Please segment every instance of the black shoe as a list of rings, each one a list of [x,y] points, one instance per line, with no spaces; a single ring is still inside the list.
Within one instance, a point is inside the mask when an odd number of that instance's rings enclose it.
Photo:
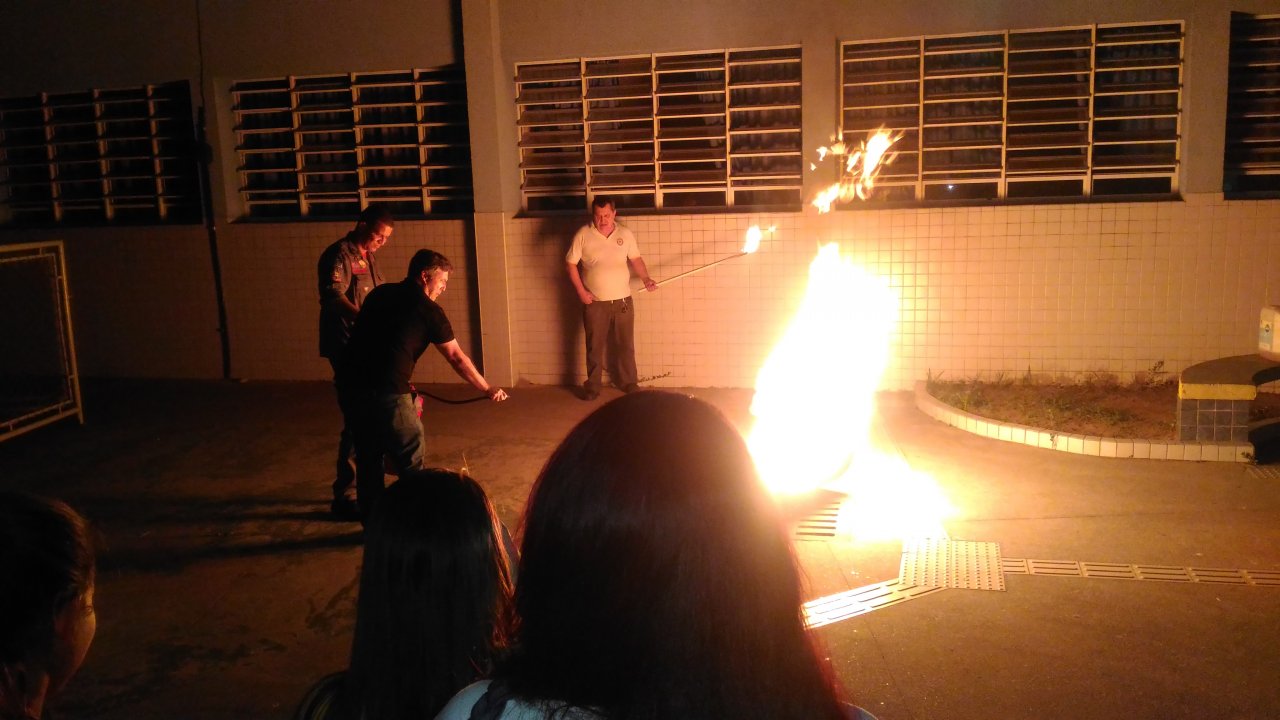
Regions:
[[[631,383],[625,385],[621,387],[622,392],[629,394],[635,392],[640,389],[637,383]]]
[[[599,396],[599,390],[592,387],[585,387],[581,397],[585,401],[591,401],[597,399]]]
[[[335,521],[348,522],[361,521],[361,516],[357,501],[347,498],[342,498],[338,499],[334,499],[331,504],[331,516]]]

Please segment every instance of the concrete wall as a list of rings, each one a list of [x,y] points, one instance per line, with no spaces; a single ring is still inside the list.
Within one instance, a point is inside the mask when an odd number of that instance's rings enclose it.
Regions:
[[[326,246],[349,231],[352,223],[299,223],[291,224],[246,224],[234,226],[234,241],[224,245],[224,273],[235,281],[227,283],[226,299],[232,351],[232,377],[252,379],[328,379],[332,374],[327,361],[318,355],[318,311],[316,261]],[[469,222],[457,221],[398,221],[390,241],[376,256],[381,271],[388,282],[404,279],[410,257],[418,248],[429,247],[443,253],[455,265],[446,292],[439,301],[449,317],[461,346],[469,352],[476,348],[474,266]],[[421,381],[454,382],[459,380],[439,354],[432,351],[419,362],[415,378]]]
[[[198,34],[195,3],[166,0],[127,0],[109,3],[93,3],[74,0],[8,0],[0,5],[0,92],[5,97],[133,86],[199,77]]]
[[[1133,377],[1160,363],[1169,372],[1212,357],[1254,352],[1261,305],[1280,302],[1280,251],[1273,239],[1280,224],[1280,202],[1227,202],[1200,194],[1182,202],[1090,204],[841,212],[820,216],[793,214],[621,218],[635,231],[654,277],[667,277],[735,253],[749,224],[776,225],[778,230],[756,255],[737,259],[663,287],[658,293],[637,295],[638,361],[641,376],[665,376],[650,382],[659,386],[753,386],[758,369],[796,312],[818,244],[832,242],[891,286],[901,302],[884,389],[907,389],[931,373],[953,377],[1082,377],[1101,372]],[[576,303],[559,268],[571,223],[517,218],[507,228],[513,262],[513,313],[522,377],[534,383],[580,382],[583,361]],[[849,332],[858,327],[857,308],[830,308],[831,333]],[[848,378],[809,377],[815,391]]]
[[[818,218],[809,212],[770,216],[704,215],[622,218],[638,234],[647,263],[656,277],[669,276],[734,252],[752,222],[779,226],[776,242],[759,256],[731,262],[638,300],[640,375],[659,376],[652,384],[747,386],[796,309],[817,244],[833,240],[891,283],[901,296],[900,322],[883,388],[903,389],[932,372],[955,377],[1037,374],[1079,376],[1100,371],[1132,376],[1162,362],[1170,372],[1203,359],[1254,350],[1258,306],[1279,301],[1269,233],[1280,216],[1280,202],[1223,202],[1221,194],[1230,11],[1280,13],[1275,2],[1133,1],[1065,1],[1037,4],[1013,1],[855,3],[829,0],[790,3],[718,1],[629,3],[622,0],[540,3],[500,0],[507,64],[563,58],[803,43],[804,144],[811,149],[828,142],[837,121],[838,46],[841,41],[1180,19],[1186,23],[1181,202],[871,211],[848,209]],[[516,351],[521,377],[533,382],[578,382],[581,378],[582,351],[575,304],[559,262],[575,222],[510,216],[506,224]],[[806,197],[826,180],[807,175]],[[845,313],[832,312],[836,332]],[[840,378],[814,378],[817,387]]]
[[[827,143],[839,118],[836,108],[838,44],[845,41],[1060,27],[1094,24],[1181,20],[1186,22],[1183,171],[1183,189],[1188,192],[1221,192],[1229,12],[1234,11],[1264,13],[1280,12],[1275,0],[1169,0],[1157,4],[1143,0],[1058,0],[1036,4],[1020,0],[901,0],[894,2],[851,2],[847,0],[805,0],[801,2],[774,2],[770,0],[652,0],[642,3],[619,0],[537,2],[499,0],[503,22],[503,51],[509,64],[538,60],[804,43],[804,145],[812,149]]]
[[[315,261],[326,246],[347,232],[354,221],[265,223],[228,222],[242,216],[230,87],[236,80],[433,67],[462,61],[458,6],[449,0],[387,2],[284,0],[247,4],[238,0],[201,0],[210,111],[210,134],[218,164],[214,202],[222,251],[233,377],[259,379],[317,379],[330,377],[328,362],[318,356]],[[409,257],[420,247],[431,247],[451,258],[456,266],[443,302],[463,347],[474,356],[480,354],[472,316],[476,303],[469,222],[451,221],[399,221],[391,241],[378,257],[387,280],[403,279]],[[440,357],[425,357],[415,377],[419,381],[457,380]]]
[[[237,79],[430,67],[466,59],[478,214],[473,220],[401,221],[381,260],[387,275],[399,278],[413,249],[429,245],[452,257],[457,269],[443,300],[461,340],[497,382],[577,383],[582,371],[580,320],[563,272],[563,251],[579,218],[520,218],[512,71],[517,62],[639,53],[803,44],[804,146],[825,145],[836,128],[839,41],[1159,20],[1186,21],[1182,201],[875,211],[852,209],[821,217],[805,212],[772,215],[722,214],[623,217],[635,229],[654,276],[665,277],[734,252],[750,223],[777,224],[778,232],[761,253],[681,281],[638,301],[640,373],[660,385],[747,386],[794,309],[817,244],[834,240],[892,283],[904,300],[885,387],[901,388],[928,374],[1141,372],[1162,359],[1169,371],[1206,358],[1251,351],[1258,305],[1280,301],[1270,236],[1280,220],[1280,201],[1225,202],[1220,198],[1229,11],[1280,13],[1276,0],[1096,0],[855,3],[847,0],[647,0],[392,0],[386,2],[279,0],[118,0],[112,3],[14,0],[0,4],[0,97],[187,80],[209,111],[215,212],[233,377],[320,379],[330,371],[316,353],[314,262],[321,249],[346,231],[349,222],[243,223],[241,215],[229,89]],[[0,243],[63,237],[67,243],[82,371],[88,376],[221,377],[212,255],[206,230],[198,226],[0,232]],[[419,380],[455,379],[435,354],[420,364]],[[808,191],[823,182],[816,174],[805,178]]]
[[[205,88],[210,106],[210,133],[220,165],[214,205],[220,220],[239,218],[244,213],[238,192],[240,179],[234,170],[238,165],[230,89],[235,81],[296,75],[334,74],[433,67],[462,60],[460,28],[453,0],[401,0],[397,2],[363,2],[359,0],[276,0],[247,3],[240,0],[198,0],[201,7],[205,54]]]
[[[458,5],[450,0],[367,3],[354,0],[243,2],[239,0],[122,0],[111,3],[15,0],[0,4],[0,97],[189,80],[195,106],[207,105],[213,158],[212,187],[231,358],[230,375],[239,378],[318,379],[331,375],[327,363],[317,355],[315,262],[321,250],[348,230],[352,222],[233,223],[241,214],[230,85],[240,79],[432,67],[462,60]],[[204,226],[0,231],[0,243],[65,239],[81,370],[84,375],[217,378],[223,376],[212,255]],[[389,278],[402,278],[412,251],[426,245],[445,253],[457,266],[444,301],[463,347],[478,357],[477,302],[472,276],[474,248],[469,220],[401,222],[381,261]],[[440,358],[420,362],[419,381],[455,378]]]
[[[66,249],[68,286],[79,368],[83,376],[178,378],[214,378],[222,376],[218,321],[207,235],[200,227],[143,227],[102,229],[63,229],[55,232],[35,231],[9,231],[4,234],[3,243],[18,243],[62,239]]]

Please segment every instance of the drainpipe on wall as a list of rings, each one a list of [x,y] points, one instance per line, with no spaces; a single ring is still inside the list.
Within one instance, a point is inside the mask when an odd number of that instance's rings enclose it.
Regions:
[[[226,309],[215,219],[213,208],[210,167],[212,148],[207,142],[206,121],[206,109],[203,104],[198,108],[197,131],[197,145],[202,211],[207,232],[213,276],[218,320],[218,330],[221,348],[222,376],[224,380],[231,379],[230,365],[231,359]]]
[[[196,130],[197,156],[202,212],[208,239],[216,302],[218,330],[221,349],[222,376],[225,381],[231,379],[231,357],[227,316],[212,194],[211,166],[213,157],[207,134],[207,118],[205,92],[205,59],[203,45],[203,25],[201,7],[201,0],[193,0],[196,29],[196,45],[199,68],[199,105],[197,113]]]

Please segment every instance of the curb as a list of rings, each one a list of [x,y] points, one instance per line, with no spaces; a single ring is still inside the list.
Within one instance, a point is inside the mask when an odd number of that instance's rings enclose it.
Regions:
[[[1254,455],[1254,446],[1250,443],[1191,443],[1155,441],[1140,439],[1119,439],[1054,432],[1040,428],[1004,423],[972,414],[945,404],[928,393],[925,381],[916,381],[914,388],[915,406],[927,415],[945,424],[982,437],[1082,455],[1111,458],[1205,461],[1252,463]]]

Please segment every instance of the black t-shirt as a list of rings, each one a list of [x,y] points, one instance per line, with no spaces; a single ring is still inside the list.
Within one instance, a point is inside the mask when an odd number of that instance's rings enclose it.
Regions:
[[[398,283],[380,285],[369,294],[362,305],[337,374],[338,385],[345,390],[366,390],[391,394],[403,394],[410,392],[410,378],[417,360],[430,344],[445,344],[455,338],[449,321],[442,308],[426,296],[422,287],[406,279]]]

